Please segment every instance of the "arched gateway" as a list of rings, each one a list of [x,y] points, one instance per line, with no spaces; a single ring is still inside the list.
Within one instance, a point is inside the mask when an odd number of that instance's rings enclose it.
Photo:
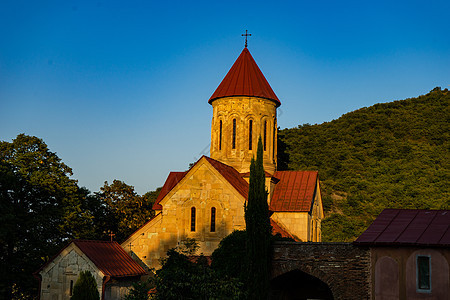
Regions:
[[[331,290],[327,284],[318,278],[302,271],[297,269],[286,273],[276,277],[271,280],[271,299],[278,300],[304,300],[311,299],[334,300],[333,295]]]
[[[371,295],[370,287],[370,252],[369,248],[355,246],[350,243],[312,243],[278,242],[274,244],[274,252],[272,266],[272,276],[271,285],[273,292],[271,299],[283,300],[300,299],[331,299],[338,300],[359,299],[370,299]]]

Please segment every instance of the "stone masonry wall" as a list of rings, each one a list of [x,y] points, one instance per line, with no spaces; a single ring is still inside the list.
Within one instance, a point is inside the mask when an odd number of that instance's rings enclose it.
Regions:
[[[356,247],[349,243],[306,243],[284,242],[277,242],[274,247],[274,253],[272,269],[272,278],[294,270],[299,270],[316,277],[328,285],[332,292],[334,299],[371,299],[371,292],[370,285],[371,281],[370,272],[371,256],[369,248]]]

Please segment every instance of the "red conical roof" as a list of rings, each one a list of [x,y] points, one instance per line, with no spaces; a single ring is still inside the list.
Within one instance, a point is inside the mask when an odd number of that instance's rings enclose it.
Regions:
[[[282,104],[272,89],[251,55],[248,49],[244,47],[244,49],[227,74],[211,97],[208,102],[211,104],[213,100],[224,97],[237,96],[251,96],[265,98],[275,101],[278,106]]]

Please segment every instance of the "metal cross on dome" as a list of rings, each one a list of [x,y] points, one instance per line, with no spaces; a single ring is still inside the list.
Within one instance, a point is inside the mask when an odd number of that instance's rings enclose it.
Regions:
[[[248,34],[248,30],[247,29],[245,34],[242,34],[242,36],[245,36],[245,47],[246,49],[248,45],[247,41],[247,37],[252,35],[250,34]]]

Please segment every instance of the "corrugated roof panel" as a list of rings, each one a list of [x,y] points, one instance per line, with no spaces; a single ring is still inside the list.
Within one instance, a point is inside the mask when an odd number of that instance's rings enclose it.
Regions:
[[[402,209],[385,209],[368,228],[354,243],[358,245],[370,245],[374,246],[381,245],[391,245],[442,246],[446,247],[450,246],[450,210],[424,210]]]
[[[74,240],[73,242],[97,267],[100,270],[106,275],[113,277],[124,277],[137,276],[146,274],[145,270],[136,262],[131,257],[117,242],[82,240]]]
[[[276,212],[306,212],[310,210],[314,197],[314,192],[316,187],[318,172],[316,171],[277,171],[273,176],[279,179],[279,180],[274,189],[270,203],[269,210]]]
[[[419,243],[426,244],[436,244],[441,243],[442,239],[449,230],[450,222],[450,214],[447,210],[443,212],[436,212],[432,220],[423,234],[418,241]]]
[[[378,239],[383,241],[384,242],[390,243],[396,241],[397,239],[409,225],[416,215],[418,213],[415,211],[400,211],[400,212],[395,219],[391,222],[390,226],[386,228],[382,234],[380,235]]]
[[[428,227],[430,223],[436,215],[436,211],[419,211],[415,217],[408,226],[408,230],[406,230],[401,234],[397,240],[397,242],[404,243],[416,243],[419,239],[424,233]]]

